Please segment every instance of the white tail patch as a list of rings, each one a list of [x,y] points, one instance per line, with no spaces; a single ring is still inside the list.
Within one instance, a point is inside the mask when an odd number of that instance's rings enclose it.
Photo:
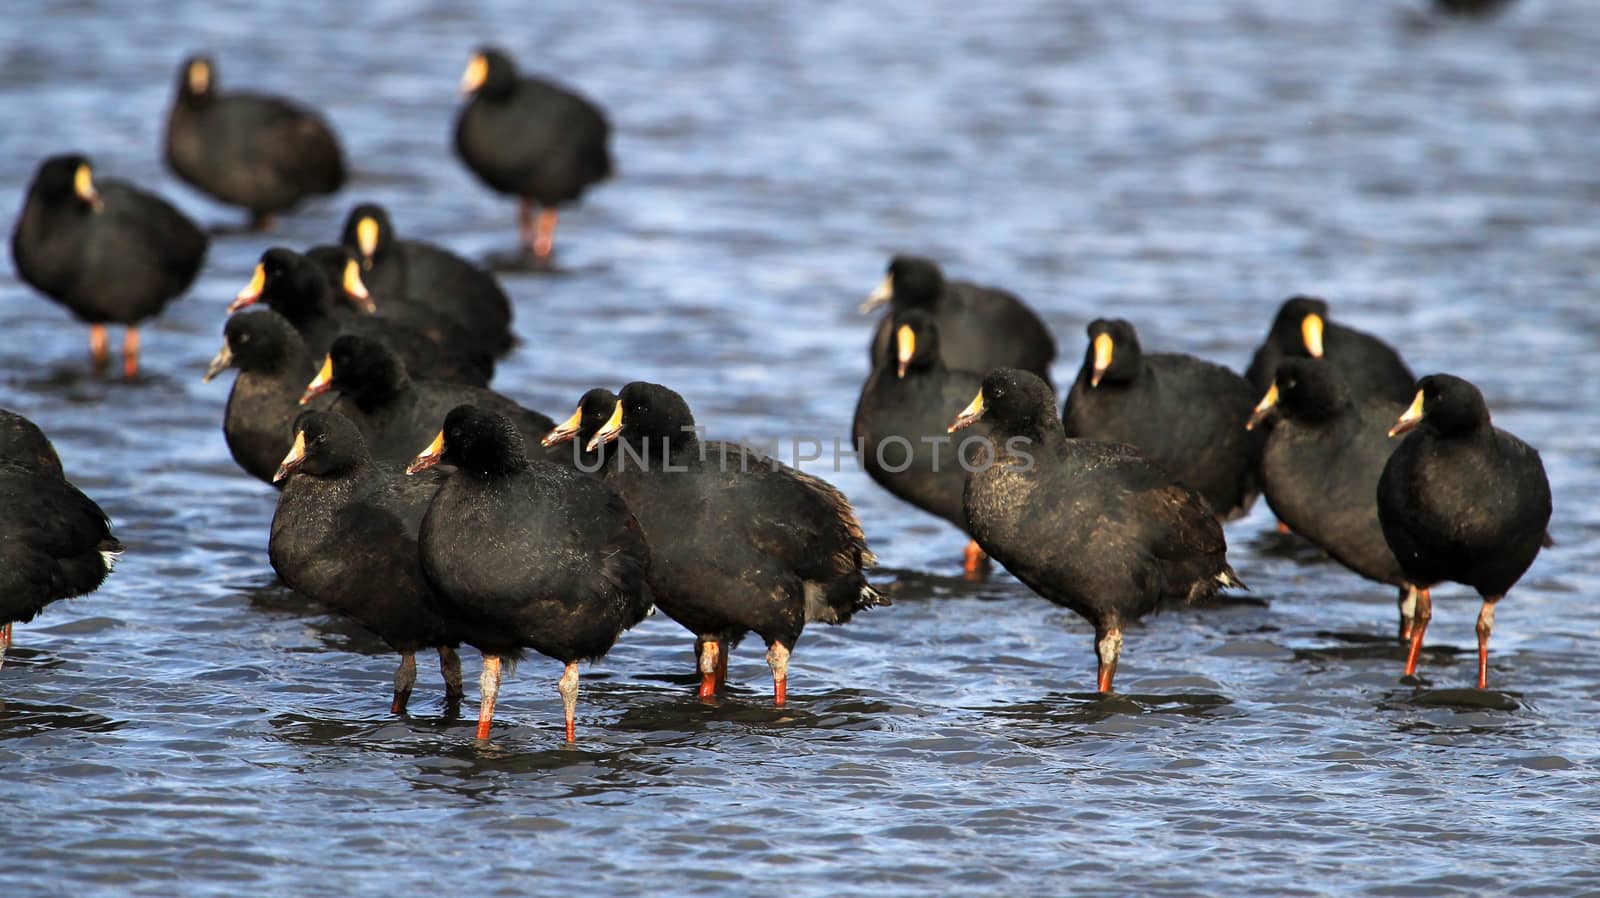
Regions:
[[[102,550],[100,553],[103,560],[108,574],[114,570],[117,562],[122,554],[123,550],[119,549],[114,551]]]

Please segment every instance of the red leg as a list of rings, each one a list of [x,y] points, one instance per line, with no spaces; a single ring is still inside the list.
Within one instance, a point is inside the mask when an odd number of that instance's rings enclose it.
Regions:
[[[702,700],[714,699],[718,691],[717,672],[722,646],[717,639],[702,638],[699,642],[698,668],[701,675],[701,682],[698,694]]]
[[[1276,522],[1276,532],[1285,535],[1292,533],[1291,529],[1281,520]]]
[[[557,223],[558,213],[555,209],[542,209],[538,214],[535,238],[532,249],[537,260],[544,261],[548,260],[552,253]]]
[[[775,695],[774,700],[775,706],[783,707],[786,703],[787,670],[791,651],[781,643],[774,641],[770,647],[767,656],[768,662],[773,674]]]
[[[407,652],[402,654],[400,664],[394,676],[394,689],[391,707],[391,714],[402,715],[406,713],[408,703],[416,678],[416,662],[414,653]]]
[[[139,370],[139,359],[141,340],[139,332],[136,326],[131,326],[126,330],[123,346],[123,373],[125,379],[131,380],[137,377]]]
[[[1113,692],[1113,682],[1123,642],[1123,638],[1119,627],[1115,626],[1097,627],[1096,638],[1096,650],[1098,662],[1097,691],[1103,694]]]
[[[480,683],[481,693],[479,721],[476,736],[480,741],[489,739],[495,704],[500,685],[501,675],[501,658],[487,655],[483,657],[483,665]]]
[[[1404,672],[1405,676],[1414,676],[1423,643],[1425,631],[1431,618],[1431,597],[1428,589],[1419,589],[1417,596],[1416,609],[1411,636],[1411,643]]]
[[[964,576],[970,580],[980,579],[983,575],[988,557],[975,540],[969,540],[964,551]]]
[[[579,674],[577,662],[568,662],[565,667],[564,673],[558,683],[558,688],[563,700],[565,724],[565,738],[568,743],[575,743],[575,709],[578,692]]]
[[[90,340],[91,360],[93,367],[97,372],[105,369],[109,362],[110,353],[109,348],[109,342],[105,325],[95,324],[90,326]]]
[[[6,623],[0,626],[0,666],[3,666],[5,656],[12,642],[12,623]]]
[[[1417,596],[1417,591],[1415,587],[1408,585],[1399,587],[1398,606],[1399,616],[1398,635],[1399,641],[1403,643],[1409,643],[1414,619]]]
[[[1496,603],[1500,597],[1486,597],[1477,620],[1476,629],[1478,640],[1479,661],[1477,687],[1481,689],[1487,689],[1488,667],[1488,646],[1494,620]]]

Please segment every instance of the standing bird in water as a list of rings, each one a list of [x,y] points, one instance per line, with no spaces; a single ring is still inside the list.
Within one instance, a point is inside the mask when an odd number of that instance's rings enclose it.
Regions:
[[[419,540],[422,570],[434,589],[436,611],[459,628],[463,639],[483,653],[482,692],[477,738],[489,738],[503,658],[517,659],[527,647],[565,663],[558,689],[563,699],[567,742],[574,741],[579,662],[605,656],[621,633],[641,621],[653,604],[647,582],[651,556],[639,525],[619,495],[599,480],[555,464],[529,459],[522,437],[506,417],[465,404],[449,412],[435,440],[413,460],[407,471],[412,475],[441,462],[457,468],[436,492],[422,522]]]
[[[1050,383],[1050,367],[1057,354],[1056,342],[1041,318],[1017,296],[1007,291],[963,281],[947,281],[937,263],[930,259],[904,255],[892,257],[884,280],[859,308],[863,315],[887,303],[892,311],[881,320],[873,336],[870,357],[873,364],[891,350],[894,314],[916,308],[932,316],[940,331],[943,361],[952,369],[985,373],[997,367],[1013,367],[1028,371]]]
[[[342,151],[335,133],[315,111],[285,98],[243,92],[221,93],[212,59],[200,56],[187,59],[180,68],[176,97],[167,122],[165,151],[167,164],[185,182],[224,203],[245,208],[251,214],[251,227],[259,231],[271,228],[273,215],[290,209],[308,196],[335,193],[347,179]]]
[[[637,517],[651,550],[650,585],[659,608],[695,635],[702,699],[713,698],[726,680],[728,654],[747,632],[754,631],[766,642],[776,705],[785,705],[789,657],[807,622],[847,623],[857,611],[888,603],[867,581],[865,572],[875,561],[848,500],[828,483],[736,445],[697,440],[692,413],[681,395],[657,383],[633,382],[623,388],[608,420],[586,445],[590,450],[615,442],[606,470],[606,483],[617,490]]]
[[[97,505],[65,479],[59,457],[42,431],[25,417],[0,408],[0,664],[11,643],[13,623],[30,621],[49,603],[95,591],[111,571],[124,546],[111,534],[109,519]]]
[[[1191,601],[1207,597],[1226,587],[1243,587],[1226,561],[1226,544],[1221,525],[1198,493],[1170,481],[1165,471],[1125,444],[1066,438],[1050,387],[1030,372],[998,368],[987,375],[978,394],[949,427],[953,432],[981,419],[989,423],[994,463],[968,475],[964,502],[971,532],[982,548],[1022,582],[1052,602],[1072,610],[1093,624],[1098,662],[1097,689],[1110,693],[1123,642],[1123,626],[1157,609],[1164,600]]]
[[[140,322],[159,313],[167,303],[189,289],[206,255],[209,239],[191,220],[160,198],[116,179],[95,183],[90,160],[77,154],[48,158],[38,168],[12,236],[12,256],[22,279],[64,306],[90,325],[91,358],[97,371],[109,363],[107,324],[127,324],[123,347],[123,374],[131,379],[139,372]]]
[[[1389,458],[1377,485],[1378,514],[1385,538],[1409,581],[1420,588],[1405,673],[1414,676],[1431,610],[1430,587],[1447,579],[1475,588],[1484,599],[1476,625],[1479,655],[1477,688],[1487,688],[1488,648],[1497,603],[1530,567],[1544,544],[1552,509],[1551,489],[1538,452],[1511,434],[1494,427],[1481,392],[1466,380],[1438,373],[1419,380],[1413,402],[1389,432],[1391,437],[1409,433]]]
[[[521,78],[509,57],[497,49],[485,48],[472,55],[461,81],[461,91],[470,97],[456,123],[455,148],[462,161],[491,189],[520,198],[520,238],[537,261],[544,262],[552,255],[558,206],[578,200],[587,188],[609,177],[614,169],[609,149],[610,126],[600,108],[591,101],[552,82],[537,78]]]

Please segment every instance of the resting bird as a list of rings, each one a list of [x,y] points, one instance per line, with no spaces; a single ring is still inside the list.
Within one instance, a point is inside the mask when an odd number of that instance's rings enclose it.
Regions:
[[[315,378],[307,383],[300,401],[303,405],[332,390],[337,395],[330,407],[354,421],[379,459],[409,461],[419,446],[425,444],[451,409],[467,403],[506,416],[517,427],[536,456],[546,461],[569,462],[572,454],[564,449],[545,450],[537,443],[554,425],[552,419],[485,388],[430,380],[412,380],[399,356],[379,341],[349,333],[336,338]]]
[[[1245,376],[1259,397],[1272,386],[1277,366],[1282,359],[1295,357],[1325,358],[1338,369],[1351,393],[1359,397],[1373,396],[1401,403],[1408,401],[1415,377],[1396,351],[1377,337],[1334,323],[1328,319],[1328,304],[1322,299],[1296,295],[1283,303],[1264,342],[1256,351]]]
[[[608,421],[590,441],[590,449],[617,442],[607,463],[606,482],[617,490],[637,517],[651,550],[650,587],[659,608],[696,636],[702,698],[712,698],[726,679],[727,656],[747,632],[754,631],[766,642],[777,706],[786,704],[788,659],[807,622],[846,623],[857,611],[887,603],[868,582],[864,573],[875,561],[847,499],[828,483],[732,444],[698,441],[691,412],[681,396],[661,385],[635,381],[624,387]]]
[[[111,534],[109,519],[97,505],[65,479],[59,458],[43,432],[25,417],[0,408],[0,664],[11,643],[14,622],[28,623],[51,602],[94,592],[112,570],[124,546]]]
[[[251,214],[251,227],[262,231],[271,227],[273,214],[287,211],[309,196],[334,193],[343,186],[346,176],[342,152],[334,132],[317,113],[288,99],[245,92],[222,93],[213,61],[203,56],[187,59],[180,68],[176,97],[167,120],[165,155],[167,164],[182,180],[226,204],[242,207]]]
[[[1430,587],[1447,580],[1473,587],[1484,599],[1476,624],[1479,655],[1477,688],[1487,688],[1488,648],[1497,603],[1530,567],[1544,544],[1552,509],[1551,489],[1538,452],[1511,434],[1494,427],[1481,392],[1466,380],[1438,373],[1419,380],[1413,401],[1389,432],[1390,437],[1409,432],[1390,457],[1377,484],[1378,515],[1385,538],[1409,581],[1420,588],[1405,673],[1414,675],[1431,612]]]
[[[1261,459],[1262,434],[1243,429],[1258,396],[1245,379],[1226,368],[1189,355],[1170,353],[1143,353],[1134,326],[1125,320],[1097,319],[1087,327],[1090,343],[1061,415],[1067,437],[1130,443],[1177,481],[1200,493],[1219,520],[1231,520],[1247,513],[1258,493],[1255,471]]]
[[[520,198],[521,239],[537,260],[547,260],[552,253],[558,206],[578,200],[587,188],[611,176],[613,165],[609,149],[610,127],[601,109],[591,101],[552,82],[537,78],[520,78],[512,61],[501,50],[485,48],[472,55],[461,82],[462,92],[470,97],[456,122],[455,147],[460,158],[489,188]]]
[[[1258,404],[1247,426],[1253,429],[1275,414],[1261,462],[1262,488],[1268,504],[1281,522],[1328,553],[1333,559],[1360,576],[1398,588],[1399,639],[1409,641],[1417,596],[1384,538],[1378,517],[1376,484],[1396,444],[1385,433],[1405,406],[1378,398],[1351,397],[1337,369],[1322,360],[1292,358],[1279,364],[1275,383]]]
[[[381,310],[387,303],[400,302],[423,306],[448,318],[471,335],[478,346],[499,356],[513,348],[512,309],[508,298],[493,274],[444,249],[423,241],[398,239],[385,208],[371,203],[358,205],[349,212],[341,237],[341,244],[356,255],[360,265],[360,276]]]
[[[871,360],[884,358],[892,339],[892,313],[918,308],[932,316],[940,331],[944,363],[952,369],[986,372],[996,367],[1017,367],[1050,381],[1049,369],[1057,354],[1055,340],[1042,320],[1022,300],[1007,291],[960,281],[946,281],[938,264],[930,259],[903,255],[892,258],[885,279],[860,307],[863,314],[889,303],[892,312],[880,321],[871,344]]]
[[[463,639],[484,653],[478,739],[488,739],[501,677],[501,658],[517,659],[527,647],[565,663],[558,689],[563,699],[567,742],[574,742],[579,662],[605,656],[620,634],[642,620],[652,606],[647,574],[652,561],[639,524],[616,492],[597,479],[554,464],[530,460],[518,430],[503,416],[468,405],[451,410],[436,438],[407,469],[414,474],[442,461],[457,468],[435,494],[420,528],[421,567],[433,587],[437,611],[462,630]]]
[[[47,158],[38,168],[12,236],[12,254],[20,277],[90,325],[91,358],[97,370],[105,368],[109,359],[107,324],[127,325],[123,347],[123,373],[128,379],[138,375],[141,321],[154,316],[191,286],[207,254],[208,238],[186,216],[160,198],[119,180],[94,181],[90,160],[77,154]]]
[[[461,639],[454,627],[431,609],[430,590],[419,563],[418,528],[443,477],[408,478],[398,470],[388,471],[372,463],[362,438],[352,423],[334,412],[310,411],[296,421],[293,442],[273,480],[284,484],[271,525],[268,552],[273,568],[288,586],[334,611],[354,619],[402,655],[394,680],[391,714],[404,714],[416,677],[416,651],[436,649],[446,685],[446,710],[452,714],[463,695],[460,665],[455,649]]]
[[[397,299],[381,297],[369,290],[362,276],[359,256],[342,245],[318,245],[307,250],[304,256],[319,268],[336,296],[351,308],[403,326],[423,336],[446,352],[465,359],[482,359],[486,365],[493,365],[489,345],[498,341],[484,338],[486,334],[461,325],[444,304],[421,302],[402,297]],[[501,334],[506,341],[510,334]],[[336,300],[335,307],[342,308]]]
[[[485,387],[493,374],[494,362],[486,353],[470,353],[441,344],[411,325],[362,312],[329,281],[323,269],[312,259],[282,247],[265,250],[254,270],[250,282],[239,292],[228,310],[232,313],[261,301],[285,318],[300,334],[313,358],[324,357],[335,338],[342,333],[353,333],[379,340],[396,352],[410,371],[430,378]]]
[[[981,451],[986,451],[988,427],[979,424],[965,439],[952,438],[946,430],[950,419],[963,408],[981,384],[980,373],[950,369],[943,361],[939,327],[932,317],[919,309],[894,312],[894,339],[879,358],[859,397],[851,434],[860,445],[861,462],[870,476],[893,495],[947,521],[966,533],[967,525],[963,503],[967,465],[981,461]],[[963,567],[969,577],[979,574],[985,557],[976,542],[968,540]]]
[[[1166,473],[1128,445],[1065,438],[1050,386],[1030,372],[997,368],[984,378],[981,390],[949,427],[953,432],[981,419],[989,422],[995,463],[969,475],[964,499],[970,531],[985,552],[1040,595],[1079,614],[1094,626],[1099,692],[1110,693],[1122,646],[1124,625],[1155,610],[1165,600],[1191,601],[1215,594],[1222,587],[1243,587],[1227,562],[1223,528],[1196,491],[1171,483]]]
[[[230,391],[224,414],[224,436],[232,457],[246,472],[265,483],[276,484],[274,477],[294,438],[294,422],[304,410],[299,401],[305,385],[318,371],[297,331],[271,309],[229,316],[224,327],[224,342],[206,370],[203,380],[208,382],[231,367],[239,372]],[[312,408],[324,409],[332,402],[325,398]]]

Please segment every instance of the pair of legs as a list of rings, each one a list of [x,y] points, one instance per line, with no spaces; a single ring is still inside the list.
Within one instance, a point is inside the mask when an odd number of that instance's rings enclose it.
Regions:
[[[446,697],[447,711],[453,715],[464,694],[459,654],[450,646],[438,646],[438,650],[441,671],[446,685]],[[401,661],[394,677],[394,690],[390,713],[398,715],[405,714],[410,696],[417,677],[415,654],[410,651],[401,654]]]
[[[96,371],[104,371],[108,365],[110,357],[109,342],[106,326],[102,324],[93,324],[90,329],[90,340],[91,360]],[[129,326],[125,333],[123,345],[123,373],[125,378],[131,379],[137,376],[139,368],[138,360],[140,348],[140,336],[137,326]]]
[[[701,636],[696,641],[697,666],[702,678],[698,695],[703,700],[713,699],[726,683],[729,651],[723,641],[715,637]],[[772,672],[774,684],[774,704],[778,707],[784,706],[786,702],[787,672],[791,649],[779,641],[772,641],[767,654],[767,662]]]
[[[484,655],[480,684],[481,695],[479,719],[476,738],[480,740],[489,739],[494,709],[501,682],[501,657],[494,655]],[[558,689],[563,700],[565,724],[565,738],[568,743],[575,743],[575,711],[579,680],[578,663],[570,660],[565,665],[563,676],[558,680]]]
[[[519,228],[522,241],[537,260],[541,262],[548,260],[552,253],[558,215],[557,209],[549,208],[539,209],[535,215],[535,205],[526,198],[520,201],[519,214]]]
[[[1419,658],[1427,625],[1431,617],[1431,597],[1428,589],[1419,589],[1416,593],[1415,613],[1410,634],[1410,643],[1405,670],[1405,676],[1414,676]],[[1476,630],[1478,645],[1478,670],[1477,687],[1481,689],[1487,688],[1488,657],[1488,647],[1494,620],[1496,603],[1504,596],[1485,596],[1477,619]]]

